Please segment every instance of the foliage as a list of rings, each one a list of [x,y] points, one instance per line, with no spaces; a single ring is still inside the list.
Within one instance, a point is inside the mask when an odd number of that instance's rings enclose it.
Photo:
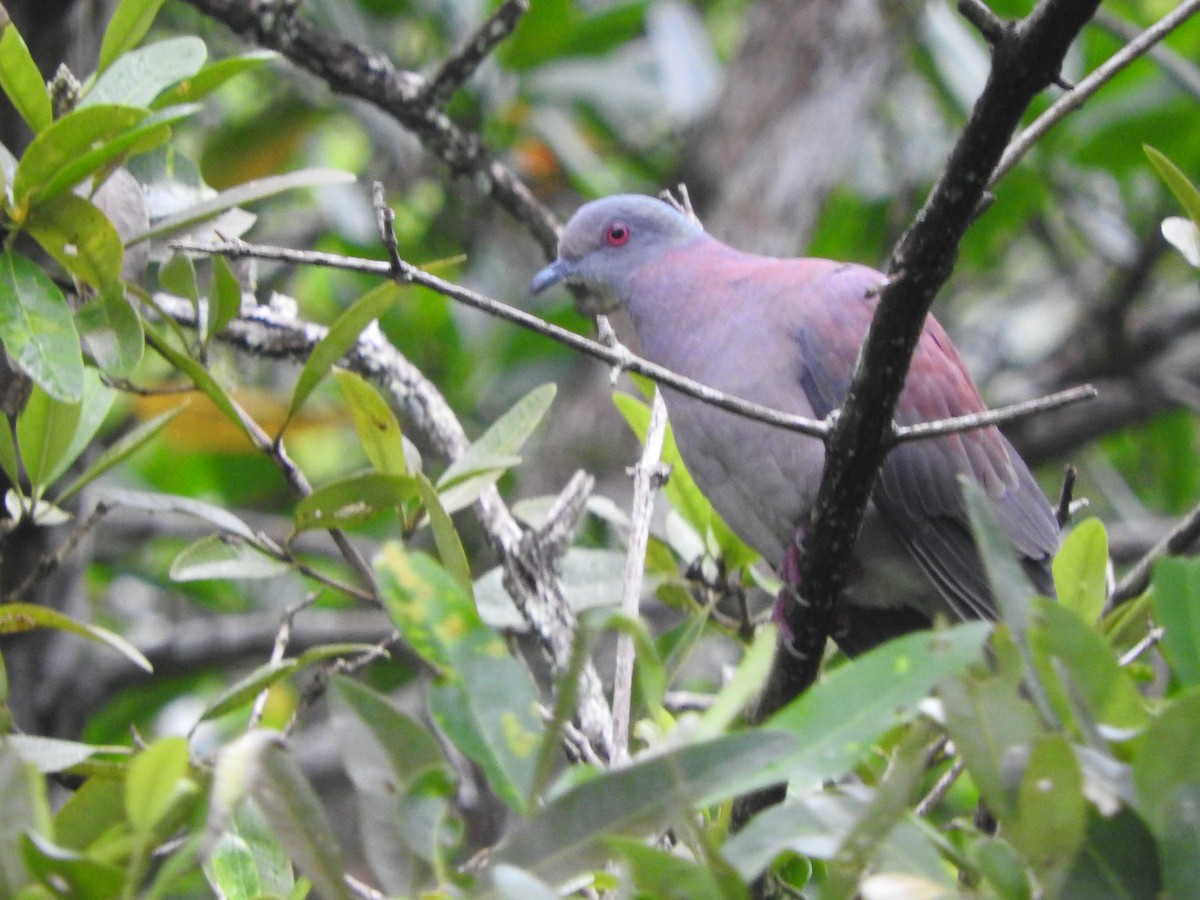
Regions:
[[[1141,596],[1110,607],[1110,531],[1097,516],[1074,523],[1053,566],[1058,602],[1031,595],[980,495],[966,494],[1003,621],[959,624],[897,639],[851,662],[834,655],[816,687],[757,727],[743,723],[775,641],[749,600],[776,583],[698,492],[668,434],[667,513],[642,562],[653,611],[644,621],[618,612],[628,517],[608,496],[591,496],[579,539],[554,562],[520,552],[555,522],[553,498],[526,497],[508,546],[465,519],[471,507],[485,519],[549,464],[538,444],[566,419],[555,386],[572,364],[561,349],[517,330],[468,320],[443,297],[398,282],[321,269],[255,272],[169,243],[231,241],[253,229],[295,235],[335,252],[360,252],[376,241],[370,205],[340,166],[386,173],[386,158],[370,155],[368,118],[316,107],[263,51],[212,60],[201,35],[151,36],[162,0],[121,0],[105,33],[95,71],[76,86],[47,86],[15,25],[0,31],[0,87],[33,135],[20,154],[3,149],[0,341],[19,391],[3,392],[0,467],[7,485],[0,546],[6,565],[21,533],[72,533],[63,557],[113,509],[142,520],[188,522],[135,550],[90,560],[90,604],[59,611],[39,591],[61,558],[4,587],[0,635],[46,630],[93,643],[133,691],[102,697],[82,736],[23,733],[13,719],[33,688],[0,668],[0,895],[19,897],[363,897],[358,871],[389,895],[556,897],[564,887],[655,897],[747,897],[764,883],[822,896],[1185,897],[1199,881],[1200,564],[1164,557]],[[1155,171],[1188,216],[1164,218],[1161,233],[1192,267],[1200,267],[1200,149],[1190,137],[1196,102],[1165,93],[1159,71],[1146,65],[1048,135],[1029,164],[1008,178],[964,245],[953,321],[1026,322],[1010,348],[967,348],[990,376],[1013,375],[1017,340],[1086,315],[1084,297],[1050,305],[1064,263],[1080,271],[1105,247],[1119,263],[1141,252],[1167,208]],[[570,186],[586,194],[656,185],[678,166],[643,36],[658,5],[539,3],[449,108],[544,193]],[[925,146],[949,140],[974,90],[963,78],[987,51],[960,21],[933,10],[923,19],[901,101],[863,139],[876,161],[860,166],[826,206],[813,250],[841,258],[881,255],[894,237],[895,214],[937,174]],[[1195,414],[1179,410],[1087,450],[1082,480],[1099,515],[1117,521],[1130,504],[1172,514],[1197,504]],[[519,254],[482,228],[442,171],[417,169],[394,204],[397,251],[503,295],[520,289]],[[575,716],[609,632],[630,638],[638,651],[631,760],[609,769]],[[174,591],[148,618],[269,617],[269,643],[230,662],[216,645],[191,667],[170,656],[136,621],[133,582]],[[398,14],[368,1],[341,4],[368,24],[393,23],[396,57],[414,68],[441,60],[459,38],[447,6],[417,3]],[[575,629],[568,648],[529,649],[536,616],[518,587],[543,565],[558,576]],[[448,402],[427,415],[463,416],[478,438],[438,441],[399,414],[423,378],[437,383]],[[323,702],[350,800],[336,808],[303,766]],[[704,57],[743,2],[710,3],[670,58]],[[589,412],[592,445],[623,421],[644,440],[650,412],[633,394],[616,393],[616,410]],[[294,639],[311,613],[347,622],[356,605],[375,613],[368,639],[341,629],[305,644]],[[732,831],[734,799],[787,783],[788,799]],[[1165,261],[1161,294],[1194,298],[1195,273]],[[976,302],[1020,285],[1026,302],[1010,320]],[[1101,32],[1085,35],[1076,63],[1090,69],[1114,47]],[[296,340],[231,353],[239,328]],[[396,346],[409,367],[384,372],[369,350]],[[1132,21],[1150,21],[1153,4],[1112,4]],[[1196,24],[1171,38],[1177,51],[1196,48]],[[576,313],[559,306],[545,317],[578,326]],[[733,673],[722,682],[710,660],[722,653]],[[82,495],[97,512],[72,525]],[[705,695],[699,712],[669,694]]]

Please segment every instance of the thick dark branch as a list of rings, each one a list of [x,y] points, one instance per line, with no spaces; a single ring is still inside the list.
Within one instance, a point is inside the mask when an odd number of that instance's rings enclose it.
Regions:
[[[556,254],[558,223],[515,173],[492,157],[479,136],[456,125],[428,96],[429,84],[421,75],[398,69],[385,55],[330,35],[299,16],[292,4],[264,4],[248,0],[187,0],[190,4],[242,36],[283,55],[296,66],[318,76],[335,91],[367,101],[380,108],[417,137],[426,149],[458,176],[468,176],[480,191],[493,197],[500,206],[529,229],[549,259]]]
[[[860,524],[888,446],[889,428],[914,349],[933,299],[954,266],[958,244],[972,220],[988,182],[1031,99],[1056,80],[1061,62],[1071,42],[1094,13],[1099,0],[1043,0],[1026,19],[1007,26],[993,47],[993,65],[987,83],[937,185],[913,225],[900,240],[889,267],[889,278],[864,346],[843,411],[833,429],[827,465],[805,545],[804,594],[811,608],[792,603],[784,613],[794,641],[791,653],[779,653],[759,713],[764,715],[801,693],[815,678]]]
[[[1154,563],[1164,555],[1181,555],[1193,547],[1200,538],[1200,506],[1196,506],[1129,571],[1117,586],[1110,600],[1111,606],[1117,606],[1140,595],[1149,585]]]

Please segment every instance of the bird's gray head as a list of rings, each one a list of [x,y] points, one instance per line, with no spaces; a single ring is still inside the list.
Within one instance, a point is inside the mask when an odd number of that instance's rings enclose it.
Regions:
[[[537,293],[556,283],[578,285],[586,289],[589,296],[580,302],[581,311],[590,314],[609,312],[628,301],[631,275],[639,268],[660,258],[666,251],[693,241],[703,233],[699,225],[665,202],[643,195],[617,195],[586,203],[570,219],[560,237],[558,258],[535,276],[530,286],[531,293]]]

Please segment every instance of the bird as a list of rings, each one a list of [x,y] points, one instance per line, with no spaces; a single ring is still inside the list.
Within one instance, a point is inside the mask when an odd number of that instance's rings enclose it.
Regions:
[[[649,196],[622,194],[585,203],[561,231],[557,258],[534,276],[529,291],[535,295],[559,283],[582,288],[579,309],[589,315],[625,310],[647,360],[733,396],[785,412],[820,419],[841,408],[885,275],[867,265],[817,258],[780,259],[739,251],[708,234],[698,222],[667,202]],[[973,479],[986,493],[1017,558],[1037,592],[1054,596],[1050,563],[1060,535],[1056,515],[1023,460],[997,428],[987,427],[901,444],[889,452],[873,490],[835,618],[834,640],[854,656],[892,637],[930,626],[939,615],[952,621],[997,618],[996,606],[970,527],[959,478]],[[662,394],[682,460],[703,494],[735,533],[774,567],[787,587],[803,592],[802,544],[821,480],[826,453],[822,440],[740,416],[665,386]],[[986,408],[960,355],[932,314],[926,320],[894,418],[903,425],[981,412]]]

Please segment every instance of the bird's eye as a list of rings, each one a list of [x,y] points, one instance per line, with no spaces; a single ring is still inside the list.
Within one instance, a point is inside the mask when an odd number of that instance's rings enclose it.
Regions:
[[[618,220],[611,223],[607,226],[604,236],[607,244],[614,247],[618,247],[627,243],[630,237],[630,228],[622,221]]]

